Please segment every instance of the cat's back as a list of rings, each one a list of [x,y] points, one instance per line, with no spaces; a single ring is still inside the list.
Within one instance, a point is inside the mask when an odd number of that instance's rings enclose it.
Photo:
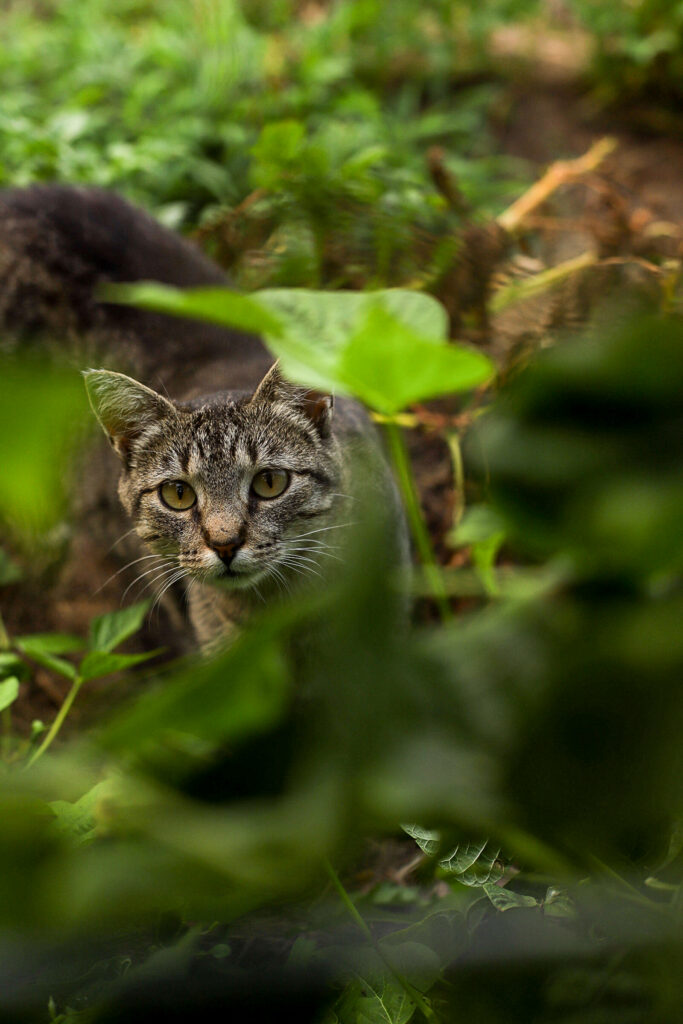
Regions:
[[[61,185],[44,185],[21,189],[0,190],[0,319],[6,338],[22,341],[47,336],[84,347],[93,358],[110,359],[145,377],[151,383],[184,396],[199,393],[221,380],[222,386],[249,388],[256,384],[270,360],[261,340],[253,335],[102,302],[97,291],[104,283],[152,280],[179,287],[218,286],[229,284],[224,273],[194,245],[160,225],[152,216],[111,191],[98,188]]]

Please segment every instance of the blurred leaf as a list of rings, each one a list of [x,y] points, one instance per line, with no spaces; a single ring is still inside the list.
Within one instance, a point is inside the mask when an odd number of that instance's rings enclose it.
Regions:
[[[119,654],[96,650],[87,654],[79,666],[78,673],[83,681],[102,677],[137,665],[156,657],[161,653],[163,649],[157,649],[152,651],[135,654]]]
[[[535,907],[539,906],[538,900],[531,896],[520,894],[492,883],[487,883],[483,885],[483,889],[490,901],[496,909],[502,912],[511,909],[516,909],[522,907]]]
[[[22,578],[23,574],[22,570],[9,556],[0,546],[0,585],[5,585],[16,582]]]
[[[288,674],[273,627],[264,625],[262,631],[252,630],[240,637],[227,653],[213,660],[191,664],[164,680],[163,688],[143,694],[133,707],[120,714],[104,731],[103,740],[106,745],[131,750],[156,739],[160,741],[174,733],[199,736],[205,741],[234,739],[262,729],[277,720],[285,704],[288,691]]]
[[[19,679],[13,675],[0,680],[0,713],[7,708],[16,700],[19,692]]]
[[[12,652],[0,651],[0,678],[8,676],[16,676],[20,679],[26,679],[30,674],[28,666],[19,656]]]
[[[99,616],[92,620],[90,626],[89,647],[92,652],[109,652],[135,633],[140,629],[150,604],[150,600],[145,600],[126,608]]]
[[[494,510],[484,504],[466,509],[462,520],[449,536],[449,542],[455,545],[469,545],[471,549],[472,559],[486,591],[492,597],[500,594],[500,585],[494,573],[495,560],[500,549],[505,540],[504,522]]]
[[[277,337],[283,329],[277,317],[273,315],[252,296],[241,295],[225,288],[198,288],[182,290],[151,282],[129,285],[107,285],[102,291],[107,301],[134,305],[141,308],[196,319],[201,319],[255,333],[267,333]]]
[[[83,639],[73,634],[54,633],[32,634],[16,638],[16,643],[33,656],[37,653],[59,654],[75,652],[84,648],[85,644]]]
[[[70,835],[78,844],[89,842],[95,837],[97,825],[96,810],[98,803],[110,793],[112,788],[110,780],[103,780],[95,785],[75,802],[56,800],[49,803],[50,809],[55,813],[57,831]]]
[[[0,515],[10,527],[26,538],[44,534],[64,515],[71,488],[70,456],[79,442],[79,433],[87,419],[87,410],[81,382],[76,372],[30,357],[14,358],[0,354],[0,461],[5,479],[12,482],[3,500]]]
[[[31,636],[16,641],[18,647],[26,654],[40,665],[72,680],[76,678],[77,674],[75,666],[45,649],[40,641],[34,647]]]

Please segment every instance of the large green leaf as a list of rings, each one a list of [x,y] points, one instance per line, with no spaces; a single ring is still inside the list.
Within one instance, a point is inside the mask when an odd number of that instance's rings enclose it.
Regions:
[[[373,408],[387,415],[395,414],[411,403],[449,393],[470,389],[482,383],[493,374],[489,359],[477,352],[460,346],[440,343],[440,339],[406,326],[378,303],[368,308],[358,327],[341,350],[337,370],[337,384]]]
[[[493,375],[492,363],[483,354],[446,341],[447,319],[445,310],[432,296],[399,288],[367,293],[313,291],[304,289],[272,289],[246,297],[219,289],[197,289],[184,292],[147,284],[117,289],[116,298],[176,315],[197,317],[219,323],[262,331],[271,350],[280,359],[285,374],[301,385],[349,394],[388,416],[398,412],[409,403],[475,387]]]

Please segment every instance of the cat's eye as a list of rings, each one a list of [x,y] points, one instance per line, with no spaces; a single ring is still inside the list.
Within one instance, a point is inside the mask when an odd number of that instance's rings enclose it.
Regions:
[[[251,484],[252,490],[259,498],[266,499],[270,499],[280,496],[285,490],[288,485],[290,477],[286,471],[278,469],[265,469],[256,474],[253,479]]]
[[[182,511],[189,509],[196,503],[196,495],[193,489],[186,483],[182,481],[168,481],[159,487],[159,493],[163,503],[173,510]]]

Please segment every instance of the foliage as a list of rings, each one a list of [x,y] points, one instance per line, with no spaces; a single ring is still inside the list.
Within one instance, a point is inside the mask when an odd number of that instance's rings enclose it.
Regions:
[[[389,32],[385,5],[370,1],[330,5],[319,22],[303,19],[295,3],[283,4],[280,18],[247,7],[252,25],[234,0],[206,0],[194,6],[179,0],[166,4],[162,21],[154,4],[132,0],[67,0],[42,6],[37,18],[31,3],[16,3],[0,21],[0,41],[5,57],[0,73],[4,102],[0,117],[0,184],[19,185],[55,179],[114,187],[154,210],[169,225],[195,227],[201,215],[203,233],[243,285],[285,284],[315,286],[358,282],[368,277],[378,283],[395,283],[439,270],[438,238],[461,222],[430,179],[425,156],[430,144],[444,145],[467,206],[478,214],[499,208],[520,179],[519,166],[494,154],[485,120],[494,98],[489,87],[468,89],[454,101],[449,82],[461,67],[452,50],[449,6],[437,1],[421,8],[419,37],[415,37],[415,3],[392,3]],[[387,50],[407,53],[411,61],[397,88],[387,75]],[[425,52],[420,36],[440,39]],[[422,79],[429,94],[429,107],[423,111]],[[468,23],[459,12],[458,23],[464,40]]]
[[[154,654],[119,650],[140,630],[145,603],[94,618],[87,637],[55,632],[9,635],[0,619],[0,1017],[14,1024],[206,1019],[273,1020],[283,1015],[328,1024],[457,1020],[620,1023],[677,1020],[681,1001],[683,838],[681,827],[681,415],[683,331],[679,316],[658,313],[543,351],[495,393],[492,363],[479,352],[447,341],[446,313],[433,298],[388,284],[429,283],[454,252],[450,235],[502,202],[511,168],[490,156],[484,123],[494,92],[452,88],[485,65],[487,33],[500,21],[538,5],[505,0],[487,5],[367,1],[334,4],[170,2],[162,20],[148,0],[20,3],[0,20],[4,40],[1,181],[16,184],[59,177],[118,186],[174,223],[196,225],[243,284],[270,286],[247,297],[215,291],[183,294],[152,286],[118,291],[118,299],[261,330],[293,379],[360,397],[383,423],[427,577],[419,582],[445,619],[397,629],[405,599],[366,495],[356,495],[358,530],[344,571],[320,590],[260,617],[225,653],[148,670],[144,690],[81,736],[53,745],[76,697],[86,702],[91,679],[128,671]],[[77,409],[86,408],[77,375],[55,361],[13,352],[0,364],[0,452],[6,487],[0,512],[13,555],[0,551],[0,593],[7,608],[35,579],[36,535],[53,548],[65,543],[69,450],[84,446]],[[436,567],[397,424],[414,401],[455,393],[477,425],[464,441],[467,508],[450,531],[462,568]],[[585,1],[575,6],[613,48],[615,33],[645,32],[642,66],[648,71],[679,44],[659,36],[663,7],[652,2],[608,8]],[[367,835],[386,837],[417,853],[406,831],[425,853],[408,886],[385,870],[379,882],[358,867]],[[19,733],[15,709],[39,673],[64,682],[68,694],[53,721]],[[465,204],[451,203],[427,174],[424,150],[440,142]],[[447,594],[467,591],[470,566],[479,580],[455,618]],[[488,388],[489,405],[475,417],[469,391]],[[360,283],[368,292],[318,290]],[[450,441],[458,473],[461,436]]]
[[[215,998],[238,1008],[248,991],[251,1013],[272,1012],[271,998],[291,1003],[300,1020],[446,1020],[464,1006],[480,1020],[555,1019],[556,1013],[585,1012],[606,1020],[643,1019],[652,1007],[663,1016],[681,993],[660,981],[680,957],[680,836],[670,828],[681,808],[680,699],[674,667],[680,662],[679,537],[668,511],[677,484],[681,327],[672,320],[631,323],[613,335],[546,352],[512,382],[483,419],[480,434],[492,480],[490,497],[508,540],[537,559],[562,561],[561,587],[531,598],[498,597],[458,623],[395,634],[396,601],[369,506],[359,507],[360,531],[344,576],[324,593],[265,616],[216,661],[179,666],[90,738],[26,772],[8,774],[3,791],[3,924],[22,936],[7,954],[37,960],[29,935],[42,928],[53,967],[30,989],[14,986],[14,1000],[27,1020],[53,996],[56,1014],[90,1006],[97,1020],[138,1019],[154,1001],[177,1015],[192,1006],[208,1014]],[[368,829],[394,831],[403,820],[425,823],[408,829],[438,862],[451,894],[386,887],[352,897],[332,873],[341,901],[299,902]],[[3,654],[4,698],[11,700],[31,660],[74,678],[97,656],[110,669],[111,650],[142,621],[139,606],[96,621],[79,670],[64,659],[82,643],[69,635],[17,638]],[[625,517],[624,486],[648,495],[647,516]],[[5,753],[11,763],[23,750],[12,739]],[[158,930],[170,911],[175,922],[162,938]],[[291,908],[273,920],[273,907],[285,899]],[[67,936],[88,936],[88,954]],[[306,634],[306,658],[298,657],[300,631]],[[102,751],[110,764],[102,778]]]

